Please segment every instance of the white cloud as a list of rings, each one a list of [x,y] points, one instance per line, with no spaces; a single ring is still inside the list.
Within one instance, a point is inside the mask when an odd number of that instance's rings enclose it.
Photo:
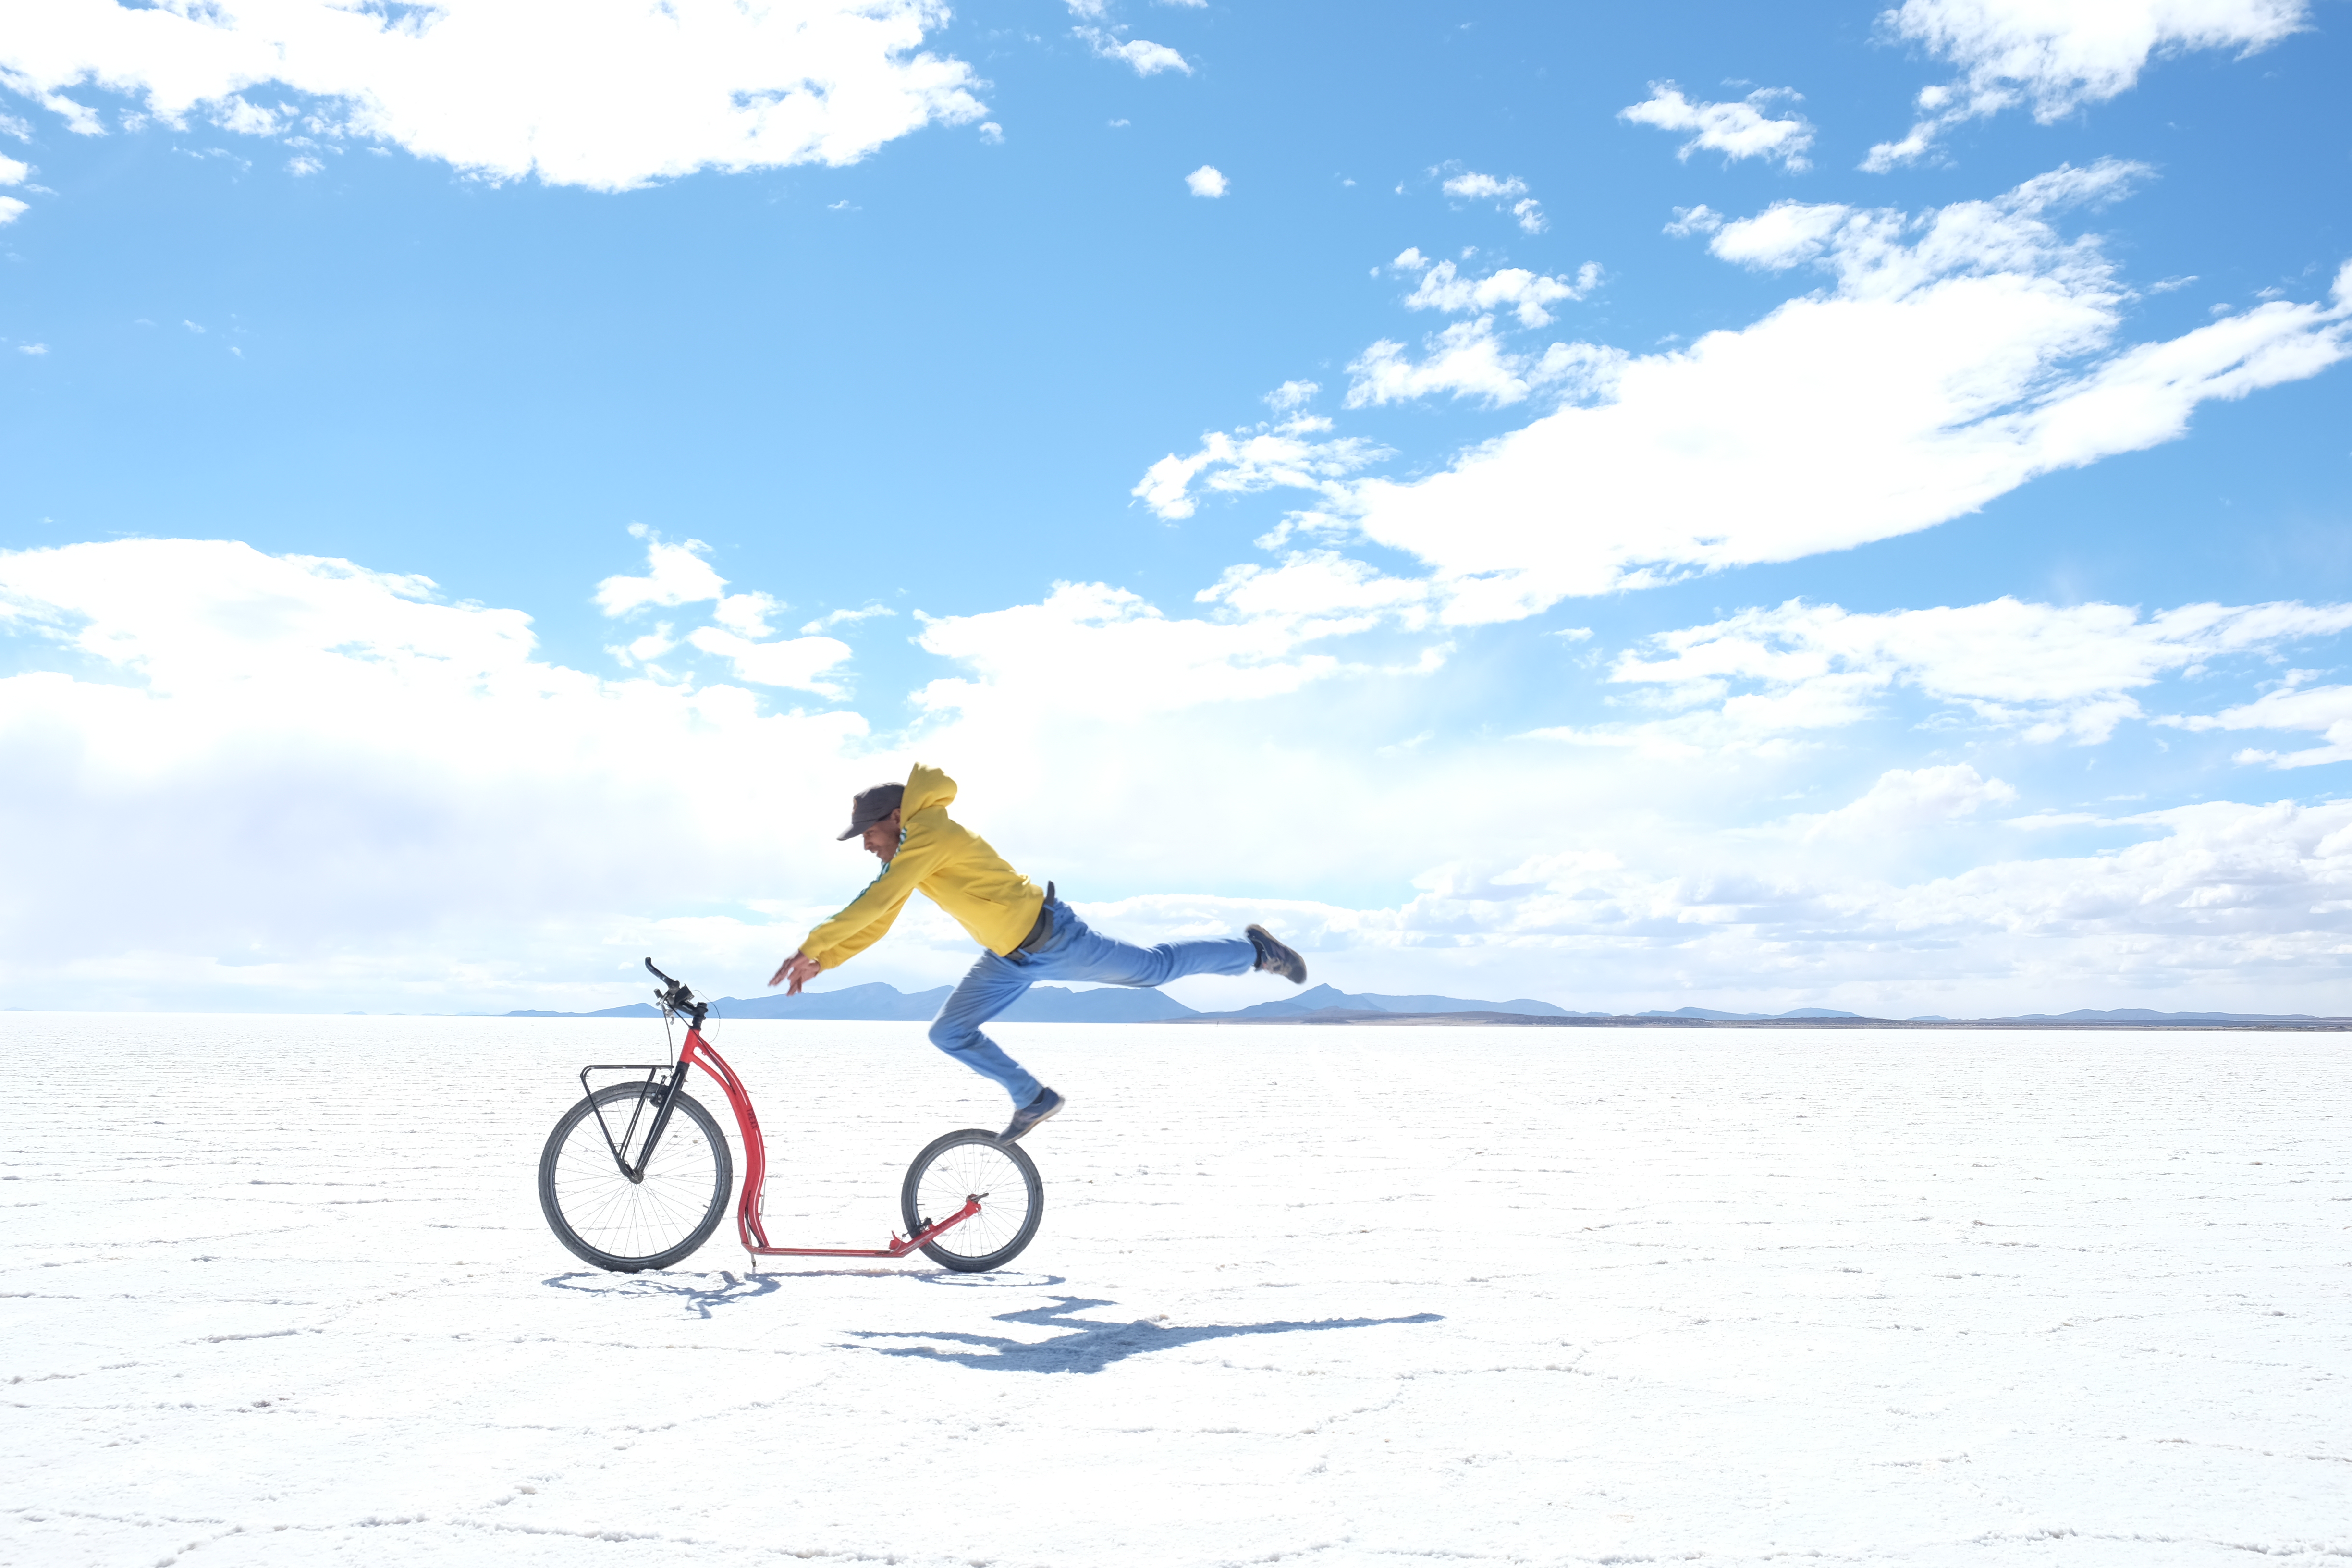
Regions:
[[[865,722],[852,713],[767,715],[741,687],[602,679],[541,660],[520,611],[441,603],[428,581],[310,557],[272,558],[229,542],[142,540],[0,553],[0,631],[18,635],[22,672],[0,680],[0,827],[17,847],[0,899],[0,981],[20,998],[33,985],[60,1005],[232,1005],[362,991],[364,1005],[446,1008],[454,997],[560,995],[635,966],[646,924],[684,900],[706,909],[751,899],[814,901],[858,871],[793,847],[792,825],[834,819],[848,792],[889,767],[863,755]],[[768,967],[804,929],[790,913],[750,931]]]
[[[1780,202],[1755,217],[1713,226],[1716,237],[1707,248],[1720,258],[1752,267],[1778,270],[1817,259],[1827,250],[1830,242],[1857,216],[1853,210],[1841,205]]]
[[[21,161],[0,155],[0,185],[16,185],[24,184],[31,174],[31,167]]]
[[[1587,344],[1580,390],[1598,405],[1566,406],[1462,456],[1449,470],[1419,481],[1361,480],[1351,502],[1369,538],[1423,557],[1454,598],[1448,615],[1463,623],[1534,614],[1562,597],[1649,585],[1738,564],[1787,560],[1907,533],[1967,513],[2036,476],[2177,439],[2200,404],[2312,375],[2346,357],[2352,268],[2337,279],[2329,303],[2268,302],[2173,339],[2116,348],[2127,292],[2094,239],[2066,240],[2045,220],[2056,206],[2113,195],[2133,166],[2105,163],[2045,174],[1993,201],[1961,203],[1919,215],[1789,203],[1719,229],[1710,246],[1719,255],[1767,268],[1817,265],[1832,282],[1742,330],[1716,331],[1675,353],[1613,357]],[[1526,374],[1475,362],[1489,349],[1469,339],[1444,346],[1463,365],[1452,381],[1496,399]],[[1402,378],[1393,344],[1360,361],[1368,402]]]
[[[1187,186],[1195,197],[1221,198],[1228,189],[1228,179],[1213,165],[1204,164],[1184,177]]]
[[[804,635],[813,635],[839,626],[852,624],[872,618],[895,616],[898,612],[886,605],[869,605],[859,608],[838,608],[803,626],[802,630]]]
[[[919,643],[926,651],[965,664],[973,675],[933,680],[914,695],[919,707],[935,713],[1031,726],[1052,714],[1129,718],[1200,706],[1281,696],[1339,672],[1341,662],[1332,655],[1299,653],[1296,616],[1265,616],[1231,622],[1168,617],[1138,595],[1101,584],[1059,583],[1043,603],[962,616],[925,619]]]
[[[2164,716],[2155,721],[2191,731],[2279,730],[2313,731],[2323,735],[2326,744],[2285,753],[2250,749],[2236,754],[2239,763],[2263,763],[2277,768],[2290,769],[2352,760],[2352,686],[2303,686],[2299,679],[2247,704],[2236,706],[2213,715]]]
[[[785,607],[764,592],[738,595],[721,595],[712,615],[713,622],[746,637],[760,638],[772,635],[767,617],[772,614]]]
[[[1077,739],[1073,724],[1111,723],[1125,736],[1104,762],[1121,773],[1163,747],[1199,764],[1209,750],[1234,743],[1255,748],[1233,721],[1203,710],[1279,699],[1337,678],[1422,679],[1443,668],[1452,644],[1412,641],[1384,662],[1347,658],[1315,646],[1376,632],[1413,634],[1430,626],[1427,587],[1326,549],[1289,552],[1276,565],[1236,565],[1193,596],[1205,616],[1171,616],[1131,591],[1099,583],[1059,583],[1042,603],[954,617],[921,616],[920,648],[964,666],[967,673],[929,683],[914,695],[915,705],[968,739],[1024,755],[1031,767],[1049,750],[1048,734],[1082,748],[1106,743]],[[1198,712],[1206,740],[1160,721]],[[1075,807],[1055,808],[1066,825]]]
[[[1202,447],[1188,457],[1171,453],[1151,466],[1130,492],[1163,518],[1180,520],[1195,514],[1194,485],[1234,495],[1288,487],[1317,492],[1331,513],[1297,513],[1260,543],[1271,549],[1297,529],[1340,525],[1340,516],[1358,510],[1357,493],[1345,478],[1394,454],[1374,442],[1356,437],[1318,438],[1332,426],[1328,419],[1299,416],[1283,423],[1204,435]],[[1496,338],[1494,317],[1483,316],[1445,329],[1429,341],[1429,353],[1418,363],[1407,357],[1403,344],[1382,339],[1348,366],[1351,379],[1344,405],[1353,409],[1440,395],[1476,398],[1495,407],[1515,404],[1541,389],[1567,395],[1590,395],[1606,387],[1621,355],[1586,344],[1553,344],[1540,353],[1513,352]],[[1462,309],[1454,295],[1467,296],[1486,280],[1456,280],[1448,262],[1429,273],[1441,286],[1426,304]],[[1284,409],[1294,408],[1320,389],[1313,383],[1287,383],[1266,400]],[[1532,275],[1518,273],[1503,280],[1502,299],[1523,288]],[[1587,264],[1573,299],[1596,283],[1598,268]],[[1411,249],[1396,264],[1402,268],[1430,267]]]
[[[619,574],[604,579],[597,587],[593,601],[609,616],[619,616],[648,605],[669,607],[723,596],[725,582],[702,558],[710,547],[697,539],[676,544],[667,543],[638,524],[631,532],[648,541],[648,574],[640,578]]]
[[[28,205],[21,200],[10,197],[0,197],[0,226],[12,223],[28,210]]]
[[[1612,355],[1587,345],[1553,344],[1541,353],[1512,351],[1496,336],[1495,315],[1483,312],[1476,320],[1454,324],[1425,342],[1426,355],[1417,362],[1409,358],[1404,345],[1392,340],[1378,340],[1348,366],[1351,378],[1346,407],[1374,406],[1442,394],[1459,398],[1475,397],[1488,406],[1506,406],[1524,400],[1538,388],[1559,388],[1589,394],[1607,375]],[[1481,278],[1464,278],[1453,260],[1433,261],[1411,247],[1391,262],[1393,269],[1419,275],[1416,287],[1404,301],[1408,309],[1463,313],[1508,308],[1523,328],[1548,325],[1554,320],[1548,305],[1586,298],[1601,279],[1598,264],[1586,262],[1573,279],[1538,274],[1523,268],[1505,268]],[[1334,504],[1349,504],[1335,495]]]
[[[1310,402],[1321,390],[1319,384],[1303,380],[1288,380],[1265,396],[1264,401],[1278,412],[1287,413]]]
[[[1546,305],[1584,299],[1600,282],[1599,265],[1586,262],[1576,279],[1538,274],[1524,268],[1504,268],[1479,279],[1460,278],[1453,261],[1440,261],[1427,268],[1414,291],[1404,301],[1409,310],[1434,309],[1451,313],[1487,311],[1509,306],[1523,327],[1537,328],[1550,324],[1553,319]],[[1419,259],[1417,250],[1405,253]]]
[[[1499,178],[1481,173],[1466,172],[1444,180],[1442,187],[1446,195],[1460,199],[1502,199],[1527,195],[1528,187],[1518,177]]]
[[[1270,918],[1313,956],[1319,973],[1377,976],[1420,958],[1441,957],[1455,994],[1510,994],[1481,973],[1563,976],[1531,988],[1576,1007],[1650,1007],[1688,1001],[1770,1010],[1811,1004],[1899,1017],[1927,1009],[1966,1017],[2113,1005],[2341,1013],[2348,904],[2352,902],[2352,803],[2209,803],[2116,820],[2145,841],[2104,853],[2026,858],[1994,854],[1959,874],[1905,879],[1888,863],[1910,841],[2000,835],[1970,817],[2005,798],[2006,785],[1961,767],[1893,771],[1810,838],[1800,817],[1759,833],[1674,828],[1680,844],[1618,827],[1609,846],[1570,844],[1510,862],[1451,861],[1417,879],[1418,895],[1389,909],[1159,893],[1087,907],[1088,916],[1151,940]],[[1427,748],[1390,751],[1394,766]]]
[[[2307,0],[2113,0],[2088,5],[2049,5],[2040,0],[1906,0],[1880,16],[1880,26],[1891,37],[1916,45],[1962,68],[1959,80],[1922,89],[1917,99],[1921,118],[1904,139],[1874,146],[1863,167],[1880,172],[1919,158],[1952,126],[2030,101],[2037,121],[2050,124],[2085,104],[2109,100],[2133,87],[2151,58],[2201,49],[2233,49],[2243,55],[2262,50],[2307,26]]]
[[[1655,82],[1650,99],[1620,110],[1620,119],[1672,132],[1695,132],[1676,152],[1682,160],[1701,150],[1723,153],[1727,163],[1753,156],[1774,162],[1793,172],[1810,167],[1805,153],[1815,137],[1812,126],[1800,116],[1773,118],[1767,112],[1778,99],[1797,100],[1801,96],[1787,89],[1760,89],[1738,102],[1693,101],[1673,82]]]
[[[17,346],[17,352],[24,354],[37,357],[47,354],[50,351],[46,343],[33,342]]]
[[[1828,813],[1797,815],[1785,819],[1775,827],[1803,841],[1843,840],[1859,844],[1881,844],[1891,836],[1948,824],[1975,815],[1983,805],[2010,804],[2017,798],[2017,791],[2003,780],[1983,778],[1973,765],[1960,763],[1885,771],[1864,795],[1846,805]]]
[[[231,97],[214,105],[211,119],[223,129],[243,135],[264,136],[276,134],[298,118],[294,110],[282,106],[275,110],[253,104],[239,97]]]
[[[1539,353],[1511,351],[1496,337],[1492,315],[1444,328],[1428,342],[1428,353],[1418,362],[1407,359],[1403,345],[1391,340],[1378,340],[1347,367],[1352,379],[1344,405],[1350,408],[1380,405],[1436,395],[1475,398],[1489,407],[1509,406],[1542,389],[1560,389],[1571,395],[1600,395],[1611,385],[1622,355],[1587,344],[1553,343]],[[1354,509],[1358,500],[1352,492],[1330,497],[1334,504]]]
[[[678,646],[670,623],[657,623],[654,631],[641,636],[618,649],[612,649],[625,668],[649,664],[671,652]]]
[[[0,889],[0,982],[25,1005],[364,1006],[428,1010],[632,1000],[640,953],[673,954],[713,991],[750,994],[806,927],[863,882],[871,864],[833,839],[848,791],[923,759],[948,766],[964,786],[961,813],[1024,869],[1056,876],[1102,927],[1141,941],[1268,920],[1308,947],[1318,973],[1352,988],[1547,996],[1580,1007],[1734,1002],[1968,1014],[2129,1002],[2339,1011],[2352,883],[2352,803],[2196,805],[2102,824],[2142,842],[2108,853],[2023,860],[2018,828],[1983,820],[2007,785],[1958,763],[1873,767],[1827,796],[1839,809],[1739,826],[1739,810],[1814,781],[1749,756],[1699,769],[1621,754],[1602,767],[1405,715],[1451,709],[1494,673],[1454,675],[1441,644],[1377,665],[1308,644],[1425,616],[1433,593],[1325,550],[1226,575],[1186,620],[1105,584],[1063,585],[1044,603],[924,624],[926,648],[965,668],[923,690],[916,733],[876,746],[856,714],[766,713],[749,689],[682,679],[604,680],[544,661],[517,611],[442,603],[425,580],[215,542],[129,541],[0,554],[0,623],[20,673],[0,679],[0,823],[16,857]],[[970,963],[969,942],[919,907],[854,978],[934,984]],[[2322,612],[2264,605],[2168,624],[2162,643],[2259,650]],[[1415,884],[1402,900],[1356,908],[1319,894],[1333,885]],[[1300,891],[1282,900],[1198,893],[1252,882]],[[2068,691],[2021,668],[2027,695]],[[2082,649],[2043,639],[2053,665]]]
[[[1322,550],[1292,553],[1276,568],[1247,563],[1228,568],[1217,583],[1195,595],[1195,602],[1220,605],[1244,617],[1280,622],[1299,641],[1348,635],[1391,623],[1414,631],[1426,625],[1427,584],[1384,575],[1369,564]]]
[[[2096,603],[2064,607],[2003,598],[1974,605],[1864,614],[1795,600],[1695,627],[1656,634],[1615,660],[1609,679],[1641,689],[1646,706],[1666,717],[1582,729],[1533,731],[1534,737],[1685,755],[1719,750],[1785,749],[1787,739],[1849,726],[1873,717],[1896,690],[1913,690],[1985,726],[2014,731],[2026,742],[2105,742],[2119,721],[2145,716],[2131,693],[2225,657],[2267,656],[2292,643],[2352,629],[2352,605],[2185,605],[2143,618],[2133,607]],[[2223,719],[2176,721],[2192,728],[2241,726]]]
[[[687,640],[699,650],[729,659],[738,679],[766,686],[803,689],[835,700],[846,695],[842,685],[826,678],[826,674],[853,655],[849,646],[830,637],[812,636],[775,642],[755,641],[713,626],[693,630]]]
[[[318,158],[304,154],[289,160],[287,166],[289,172],[298,177],[301,177],[318,174],[323,171],[324,165]]]
[[[1908,888],[1856,888],[1827,900],[1851,931],[1938,932],[1947,940],[1979,937],[1989,959],[2021,937],[2048,951],[2027,958],[2037,966],[2078,965],[2076,985],[2091,981],[2101,956],[2112,964],[2108,986],[2146,985],[2156,971],[2170,969],[2176,984],[2200,971],[2229,970],[2249,990],[2321,978],[2336,983],[2343,937],[2341,914],[2318,917],[2314,904],[2343,900],[2352,883],[2352,803],[2246,805],[2217,802],[2144,814],[2122,821],[2164,836],[2110,854],[2079,858],[2000,861]]]
[[[1705,203],[1689,207],[1675,206],[1675,219],[1664,226],[1664,233],[1678,237],[1686,237],[1694,234],[1717,232],[1723,226],[1724,218]]]
[[[241,95],[266,85],[308,99],[299,114],[320,134],[376,140],[485,175],[621,190],[707,168],[736,172],[806,163],[847,164],[931,122],[969,123],[984,116],[971,67],[922,50],[925,37],[949,16],[939,0],[819,0],[789,9],[690,0],[647,7],[632,0],[443,0],[430,6],[368,7],[329,0],[235,0],[132,8],[107,0],[56,0],[22,16],[0,41],[0,66],[13,84],[87,134],[102,131],[97,112],[71,94],[86,87],[132,98],[145,113],[176,126],[196,112],[249,134],[278,130],[297,110],[264,109]]]
[[[1078,27],[1073,34],[1087,44],[1096,56],[1126,63],[1140,76],[1146,77],[1171,70],[1189,75],[1192,68],[1178,50],[1149,40],[1121,40],[1111,33],[1097,27]]]
[[[339,668],[358,649],[372,665],[465,683],[520,665],[532,647],[527,617],[518,612],[438,604],[429,579],[367,571],[345,562],[308,557],[269,558],[233,542],[134,541],[0,553],[0,621],[20,629],[31,626],[104,663],[139,673],[149,689],[179,693],[251,681],[301,680],[305,668]],[[221,613],[241,604],[246,614]]]
[[[593,600],[609,616],[623,616],[650,606],[670,607],[713,600],[712,624],[694,630],[682,639],[672,639],[667,624],[626,647],[624,662],[647,663],[683,645],[730,661],[736,678],[758,685],[803,689],[838,700],[846,689],[827,674],[853,655],[851,647],[833,637],[811,635],[782,641],[764,641],[772,634],[768,616],[786,607],[766,593],[726,594],[726,583],[704,558],[709,547],[697,539],[670,544],[639,523],[629,531],[647,541],[648,572],[645,576],[614,575],[599,584]],[[814,623],[803,632],[815,632],[822,623]]]
[[[1523,231],[1532,235],[1544,232],[1549,226],[1538,201],[1529,195],[1528,184],[1517,176],[1498,177],[1477,172],[1462,172],[1444,179],[1441,186],[1445,195],[1458,200],[1492,200],[1499,206],[1506,203]]]
[[[1277,424],[1203,435],[1202,448],[1187,458],[1171,453],[1152,465],[1130,492],[1163,519],[1177,521],[1195,515],[1192,483],[1205,473],[1204,488],[1224,494],[1254,493],[1276,488],[1307,489],[1343,500],[1347,493],[1338,481],[1391,454],[1376,443],[1360,437],[1317,439],[1331,428],[1329,420],[1303,416]]]

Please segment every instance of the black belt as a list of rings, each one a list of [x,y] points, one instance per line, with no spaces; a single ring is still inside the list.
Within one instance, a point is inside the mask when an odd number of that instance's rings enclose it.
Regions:
[[[1045,894],[1045,900],[1030,932],[1017,946],[1015,951],[1033,952],[1051,936],[1054,927],[1050,909],[1055,899],[1055,884],[1049,879]]]

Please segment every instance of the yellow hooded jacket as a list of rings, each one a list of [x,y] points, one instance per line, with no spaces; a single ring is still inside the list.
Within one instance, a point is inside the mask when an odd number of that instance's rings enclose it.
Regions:
[[[919,889],[958,921],[980,944],[1001,955],[1013,952],[1033,929],[1044,900],[1043,890],[1003,861],[983,839],[951,820],[944,808],[955,799],[958,786],[942,771],[917,763],[907,780],[901,807],[902,840],[895,856],[855,901],[809,933],[799,952],[827,970],[839,966],[886,935],[910,894]]]

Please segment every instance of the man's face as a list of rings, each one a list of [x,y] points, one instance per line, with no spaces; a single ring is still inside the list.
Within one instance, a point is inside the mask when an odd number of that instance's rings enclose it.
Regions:
[[[862,838],[863,847],[887,864],[894,857],[899,845],[901,830],[901,816],[899,810],[894,810],[886,818],[865,830]]]

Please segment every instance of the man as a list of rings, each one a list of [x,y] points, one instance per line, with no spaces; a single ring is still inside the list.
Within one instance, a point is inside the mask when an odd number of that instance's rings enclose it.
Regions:
[[[1039,1082],[984,1034],[982,1028],[1039,981],[1066,979],[1150,987],[1194,973],[1238,974],[1259,969],[1303,984],[1307,971],[1301,955],[1254,923],[1244,938],[1206,939],[1141,947],[1095,933],[1048,887],[1043,891],[998,857],[986,842],[948,816],[957,786],[942,771],[918,763],[904,784],[882,784],[856,794],[844,841],[856,836],[885,865],[853,903],[813,931],[768,983],[796,995],[814,975],[846,962],[887,933],[906,899],[919,889],[950,914],[986,950],[950,997],[929,1031],[932,1043],[1009,1091],[1016,1110],[1001,1139],[1013,1142],[1063,1108],[1065,1098]]]

